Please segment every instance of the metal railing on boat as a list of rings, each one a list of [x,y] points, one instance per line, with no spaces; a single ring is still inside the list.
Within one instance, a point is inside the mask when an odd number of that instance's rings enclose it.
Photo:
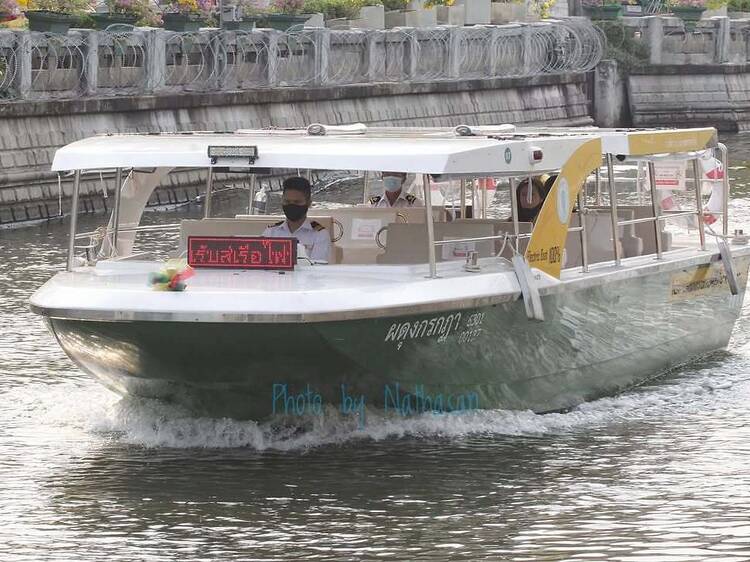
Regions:
[[[636,182],[640,202],[640,166],[641,162],[646,162],[653,216],[621,220],[618,214],[617,191],[614,169],[615,154],[606,154],[604,159],[607,170],[607,185],[609,194],[613,252],[615,265],[619,267],[622,263],[622,250],[620,246],[618,232],[620,227],[648,223],[654,223],[656,259],[663,259],[662,225],[665,221],[683,217],[697,217],[700,250],[705,252],[706,248],[702,184],[705,181],[697,157],[691,159],[696,209],[691,211],[662,211],[660,203],[657,198],[655,158],[643,157],[639,163],[639,171]],[[434,229],[431,219],[432,213],[430,178],[426,173],[423,177],[423,188],[426,211],[428,242],[429,277],[433,278],[437,277],[437,264],[435,249],[449,244],[507,239],[512,239],[517,246],[519,239],[531,238],[531,234],[523,234],[519,233],[518,204],[515,179],[510,178],[511,212],[514,229],[513,236],[506,233],[501,235],[443,240],[435,240]],[[581,257],[581,266],[584,273],[589,271],[588,242],[584,217],[587,213],[585,188],[578,193],[579,226],[568,226],[567,233],[580,233]],[[728,217],[729,185],[727,149],[723,143],[717,143],[723,172],[722,183],[722,210],[710,214],[722,216],[722,234],[725,238],[729,233]],[[595,184],[595,205],[602,205],[601,173],[598,167],[594,172]],[[461,213],[465,217],[466,182],[461,180]],[[484,200],[483,208],[487,207]]]

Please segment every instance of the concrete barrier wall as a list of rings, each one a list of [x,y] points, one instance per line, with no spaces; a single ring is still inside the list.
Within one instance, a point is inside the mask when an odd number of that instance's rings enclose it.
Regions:
[[[694,126],[714,126],[720,130],[733,132],[750,130],[750,64],[740,65],[695,65],[688,67],[682,65],[660,66],[639,69],[637,73],[631,73],[627,80],[631,115],[634,126],[663,126],[678,123]]]
[[[357,122],[372,124],[450,126],[462,123],[472,124],[525,123],[572,126],[591,124],[585,74],[551,74],[521,78],[395,83],[295,89],[255,90],[236,92],[64,100],[0,104],[0,226],[20,225],[56,216],[62,206],[62,212],[67,213],[71,182],[49,171],[55,150],[65,144],[91,135],[116,132],[148,132],[210,130],[230,131],[242,128],[275,127],[300,127],[315,122],[335,124]],[[172,175],[170,185],[156,192],[151,204],[176,204],[195,198],[201,189],[203,180],[199,171]],[[82,181],[82,212],[104,211],[110,200],[103,195],[112,191],[112,179],[105,175]]]
[[[603,53],[603,41],[588,19],[573,18],[562,21],[492,26],[401,28],[386,30],[337,30],[310,28],[284,33],[270,29],[246,31],[207,30],[180,34],[160,29],[138,28],[125,32],[74,30],[65,35],[18,31],[0,31],[0,103],[15,99],[35,100],[119,95],[160,94],[203,91],[212,92],[284,87],[301,87],[369,83],[530,76],[568,72],[585,72],[594,68]]]
[[[725,131],[744,131],[750,129],[750,20],[731,20],[726,17],[715,17],[700,21],[694,29],[687,29],[680,18],[653,16],[641,18],[624,18],[620,21],[601,25],[608,39],[607,55],[619,61],[615,68],[611,62],[601,63],[597,70],[597,87],[595,91],[596,121],[603,125],[662,126],[713,126]]]

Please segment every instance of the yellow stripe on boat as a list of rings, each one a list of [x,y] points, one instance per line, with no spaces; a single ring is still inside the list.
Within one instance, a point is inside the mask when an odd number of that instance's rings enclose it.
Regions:
[[[697,151],[717,145],[716,130],[713,128],[684,130],[636,132],[628,134],[629,155],[642,155]]]
[[[593,171],[602,165],[602,140],[597,138],[583,143],[571,156],[565,164],[547,196],[540,212],[525,255],[530,266],[537,268],[559,279],[561,269],[562,253],[567,237],[571,211],[585,180]]]

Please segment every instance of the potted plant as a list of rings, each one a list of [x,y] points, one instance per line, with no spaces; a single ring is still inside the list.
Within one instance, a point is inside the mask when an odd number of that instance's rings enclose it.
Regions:
[[[706,9],[705,0],[676,0],[670,7],[673,14],[682,20],[686,31],[693,31],[700,20],[703,14]]]
[[[110,25],[118,24],[135,25],[143,16],[149,7],[148,0],[106,0],[104,4],[107,10],[106,12],[96,12],[89,15],[93,21],[96,29],[105,29]]]
[[[626,0],[622,2],[624,15],[629,16],[643,16],[643,8],[639,0]]]
[[[732,19],[743,19],[750,18],[750,0],[729,0],[727,8],[728,8],[728,16]]]
[[[89,0],[29,0],[27,9],[24,13],[28,21],[30,31],[54,33],[67,33],[70,27],[78,22],[82,16],[90,10]]]
[[[262,13],[258,0],[238,0],[234,3],[235,15],[235,19],[227,21],[221,18],[221,27],[228,30],[251,30],[255,28],[257,23],[261,19]]]
[[[383,0],[383,2],[385,13],[384,17],[385,23],[385,27],[388,28],[396,27],[405,25],[405,16],[403,12],[408,4],[408,0]]]
[[[491,21],[494,24],[501,24],[511,22],[521,22],[526,20],[526,8],[524,0],[493,0],[492,4]]]
[[[20,8],[16,0],[0,0],[0,22],[5,22],[12,21],[18,18],[21,13]]]
[[[616,2],[612,0],[586,0],[583,4],[584,13],[593,20],[615,20],[620,17],[622,10],[622,6],[620,2]]]
[[[184,32],[197,31],[202,27],[208,25],[215,8],[215,4],[214,0],[168,0],[162,6],[162,18],[164,28],[171,31]]]
[[[355,18],[361,5],[360,1],[352,0],[306,0],[303,5],[303,11],[306,13],[322,13],[325,20],[342,19],[351,19]]]
[[[302,9],[304,4],[304,0],[272,0],[270,7],[270,12],[262,15],[258,24],[261,27],[276,29],[282,31],[286,31],[292,26],[304,24],[307,20],[308,16],[302,14]]]

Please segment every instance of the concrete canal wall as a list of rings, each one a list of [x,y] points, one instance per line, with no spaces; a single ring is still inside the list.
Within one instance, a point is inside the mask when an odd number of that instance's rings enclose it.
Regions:
[[[303,126],[312,122],[439,126],[460,124],[531,123],[575,126],[591,124],[586,75],[598,62],[604,49],[590,23],[574,20],[564,24],[527,25],[365,32],[312,29],[291,35],[270,31],[242,33],[210,32],[175,34],[153,29],[121,34],[71,32],[67,37],[0,31],[0,56],[13,63],[13,71],[2,76],[0,92],[6,99],[0,102],[0,225],[18,225],[66,213],[71,180],[49,171],[55,149],[78,139],[102,133],[215,130],[230,131],[242,128]],[[172,185],[156,192],[152,204],[175,204],[196,198],[203,183],[199,171],[171,176]],[[81,210],[91,212],[106,209],[113,185],[111,174],[88,176],[82,183]],[[578,46],[574,53],[550,56],[548,47],[574,40]]]
[[[694,30],[687,29],[677,17],[655,17],[629,18],[603,26],[608,42],[607,57],[617,59],[616,64],[608,61],[597,68],[594,117],[598,124],[605,126],[627,125],[648,127],[681,125],[712,126],[724,131],[744,131],[750,129],[750,20],[731,20],[723,16],[701,21]]]

